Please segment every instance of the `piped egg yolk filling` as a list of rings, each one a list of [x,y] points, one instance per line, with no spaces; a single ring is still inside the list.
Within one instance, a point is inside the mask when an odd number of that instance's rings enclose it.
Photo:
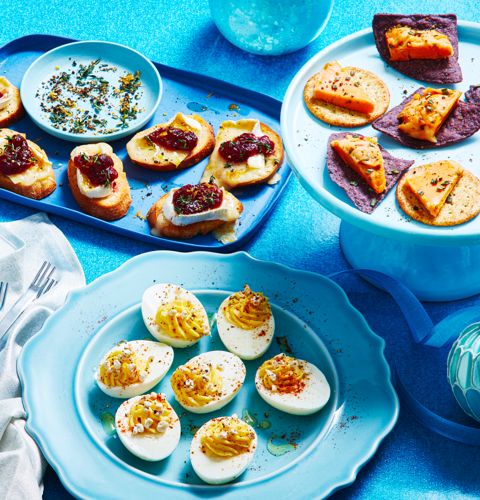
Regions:
[[[142,382],[147,378],[149,369],[150,358],[147,360],[138,356],[128,347],[124,347],[123,349],[119,349],[109,354],[105,361],[100,365],[100,380],[106,385],[110,387],[128,386],[137,383]]]
[[[204,316],[190,301],[178,297],[173,300],[159,307],[155,319],[155,323],[164,330],[169,337],[188,341],[195,341],[206,335],[210,335],[210,330],[208,322]]]
[[[305,378],[311,372],[306,363],[285,355],[286,354],[280,354],[269,360],[263,363],[259,370],[259,377],[264,386],[268,389],[274,392],[285,393],[297,393],[302,391],[305,385]]]
[[[141,434],[163,434],[168,428],[171,423],[171,407],[167,402],[164,394],[157,394],[153,392],[151,394],[143,396],[136,403],[132,405],[128,414],[128,427],[134,435]]]
[[[203,406],[215,400],[221,393],[223,382],[220,366],[214,367],[212,364],[201,363],[197,364],[189,364],[179,366],[172,376],[171,383],[173,389],[180,402],[187,406],[198,407]]]
[[[224,310],[225,317],[228,322],[244,330],[251,330],[263,324],[271,315],[271,308],[268,297],[264,297],[262,293],[256,293],[251,290],[248,285],[245,285],[243,292],[238,292],[231,296]]]
[[[237,418],[226,418],[218,420],[213,420],[204,431],[201,439],[202,449],[206,454],[213,457],[230,458],[249,451],[256,434],[249,430],[249,426]]]

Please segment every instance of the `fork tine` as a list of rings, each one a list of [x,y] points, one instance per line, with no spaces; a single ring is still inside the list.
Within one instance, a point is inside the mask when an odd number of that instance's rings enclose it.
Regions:
[[[45,266],[47,265],[47,261],[44,261],[44,262],[41,267],[37,274],[33,280],[31,284],[31,285],[35,285],[40,275],[43,271]]]
[[[3,281],[1,284],[0,282],[0,310],[2,309],[6,298],[6,296],[8,289],[8,283],[5,283],[4,285]]]
[[[51,279],[48,284],[43,290],[40,294],[41,295],[45,295],[52,287],[56,285],[57,281],[56,281],[53,279]]]
[[[51,266],[50,263],[47,263],[47,265],[44,270],[43,272],[35,284],[37,286],[42,287],[42,283],[43,285],[45,282],[45,278],[47,277],[49,270]]]
[[[44,291],[49,283],[51,277],[56,268],[54,265],[48,274],[45,279],[44,278],[44,276],[42,276],[42,281],[43,279],[45,280],[41,282],[40,282],[39,286],[40,288],[39,292],[37,296],[38,297],[44,293]]]

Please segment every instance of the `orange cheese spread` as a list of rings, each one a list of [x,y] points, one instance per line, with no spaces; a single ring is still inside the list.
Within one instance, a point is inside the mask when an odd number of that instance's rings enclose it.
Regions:
[[[337,141],[332,141],[331,145],[340,156],[342,160],[360,175],[378,195],[385,190],[386,184],[384,165],[384,161],[376,138],[363,137],[356,135],[347,135],[345,138]]]
[[[368,114],[373,112],[375,108],[375,104],[360,87],[360,82],[356,79],[354,70],[343,70],[336,60],[326,64],[319,74],[315,83],[314,94],[313,98],[337,105],[341,107],[361,112]]]
[[[423,95],[415,94],[414,99],[405,106],[398,116],[400,122],[399,129],[410,137],[429,141],[435,143],[437,142],[436,135],[438,131],[454,107],[457,106],[462,92],[448,89],[436,89],[428,88],[424,90]]]
[[[433,217],[437,217],[445,202],[451,202],[451,198],[450,193],[463,174],[464,168],[454,161],[440,161],[431,164],[425,165],[417,172],[413,169],[412,174],[407,178],[406,183],[420,201],[430,213]]]
[[[396,26],[386,32],[386,39],[392,61],[407,61],[413,59],[437,59],[453,56],[453,48],[447,36],[435,30],[415,30],[409,27]]]

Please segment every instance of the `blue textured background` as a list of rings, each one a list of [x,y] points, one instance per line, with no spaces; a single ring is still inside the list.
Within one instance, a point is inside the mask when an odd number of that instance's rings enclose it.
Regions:
[[[112,0],[108,2],[100,0],[38,0],[34,3],[14,0],[2,3],[2,26],[0,44],[29,33],[49,33],[77,38],[106,40],[125,44],[162,63],[223,79],[282,99],[290,81],[301,66],[324,47],[342,37],[369,26],[374,12],[393,12],[414,13],[421,9],[426,13],[456,13],[459,19],[480,22],[480,13],[478,4],[464,0],[456,2],[428,0],[412,2],[336,0],[331,20],[322,35],[308,47],[294,54],[276,58],[250,55],[233,46],[223,38],[211,20],[207,0]],[[398,424],[371,461],[362,469],[353,485],[333,495],[334,499],[433,499],[480,498],[480,448],[455,443],[422,427],[403,404]],[[340,221],[311,200],[296,180],[292,180],[280,202],[263,228],[242,248],[256,258],[276,261],[295,268],[328,274],[348,267],[339,247],[338,234]],[[421,400],[440,413],[461,423],[472,424],[456,407],[445,385],[445,353],[411,345],[405,321],[391,298],[358,278],[344,277],[339,280],[354,306],[363,313],[373,330],[387,340],[387,357],[391,360],[395,349],[407,382]],[[51,220],[64,232],[78,255],[88,282],[116,268],[132,256],[158,248],[105,232],[52,215]],[[478,297],[446,304],[426,304],[426,308],[435,323],[457,309],[478,302]],[[71,499],[50,467],[45,478],[45,500]],[[33,211],[20,205],[0,200],[0,222],[11,221],[30,215]]]

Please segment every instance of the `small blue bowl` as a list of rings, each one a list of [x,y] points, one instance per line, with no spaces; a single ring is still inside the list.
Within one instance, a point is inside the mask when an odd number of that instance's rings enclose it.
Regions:
[[[53,136],[70,141],[82,143],[87,143],[118,140],[132,134],[142,128],[152,117],[160,102],[163,90],[161,78],[155,66],[147,59],[137,51],[122,45],[108,42],[96,41],[84,41],[63,45],[52,50],[39,57],[26,71],[21,84],[21,98],[25,109],[35,124]],[[77,134],[54,127],[48,115],[40,109],[41,98],[36,96],[39,90],[43,93],[42,84],[50,79],[54,75],[58,75],[66,70],[79,69],[81,64],[86,66],[100,58],[100,64],[107,64],[111,67],[115,67],[116,71],[101,72],[101,77],[118,87],[120,77],[129,73],[134,74],[140,72],[141,87],[137,93],[141,98],[134,101],[139,111],[136,118],[128,122],[128,127],[109,133],[101,133],[93,131],[82,134]],[[105,107],[97,115],[98,119],[107,119],[106,129],[118,129],[119,119],[108,115]],[[96,114],[91,104],[88,100],[79,104],[90,111],[91,115]],[[111,97],[110,102],[114,102]]]

